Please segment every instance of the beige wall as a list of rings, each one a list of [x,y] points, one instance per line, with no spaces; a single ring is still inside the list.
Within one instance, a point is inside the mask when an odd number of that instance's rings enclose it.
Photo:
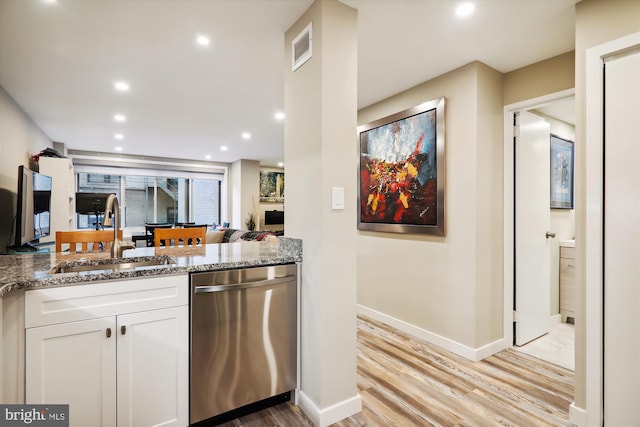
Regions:
[[[475,226],[476,236],[476,298],[475,302],[476,316],[474,348],[494,341],[498,337],[502,337],[503,321],[503,250],[503,216],[503,111],[500,94],[503,82],[503,75],[495,70],[483,64],[479,64],[477,80],[478,93],[477,100],[478,115],[476,148],[477,152],[476,169],[475,173],[477,198],[477,213]]]
[[[16,212],[16,199],[18,167],[20,165],[35,167],[30,161],[31,156],[37,154],[45,148],[53,146],[49,137],[45,134],[10,96],[1,85],[0,87],[0,253],[6,249],[6,244],[12,231],[11,229],[14,216]]]
[[[346,203],[343,210],[331,210],[331,187],[344,187],[346,201],[356,199],[356,168],[355,132],[357,121],[357,12],[335,0],[318,0],[285,34],[286,61],[285,88],[286,235],[303,239],[303,254],[301,296],[301,351],[302,355],[301,406],[314,418],[335,415],[341,418],[359,410],[360,400],[357,396],[356,357],[356,282],[355,203]],[[295,72],[291,71],[291,42],[309,23],[313,22],[313,57]],[[323,417],[321,425],[331,420]]]
[[[518,102],[574,88],[575,84],[574,78],[575,56],[573,51],[506,73],[503,80],[503,101],[504,105],[508,105]]]
[[[259,161],[242,159],[232,163],[230,170],[231,191],[230,200],[231,209],[230,218],[230,228],[247,229],[246,224],[247,219],[250,212],[257,213],[259,204]]]
[[[585,203],[585,173],[586,157],[581,147],[584,147],[586,123],[585,115],[586,79],[586,53],[588,49],[633,33],[640,31],[640,2],[636,0],[583,0],[576,4],[576,47],[575,51],[576,87],[576,214],[576,227],[577,279],[580,284],[584,284],[585,270],[585,255],[583,243],[587,239],[584,214],[586,208]],[[575,403],[577,407],[590,411],[586,406],[586,391],[588,386],[586,382],[586,332],[583,326],[587,315],[583,285],[579,289],[579,300],[576,318],[576,352]]]
[[[313,22],[313,38],[319,41],[322,35],[322,14],[317,1],[285,35],[285,48],[287,55],[285,62],[285,147],[287,214],[287,227],[286,234],[290,237],[303,238],[303,252],[301,300],[301,328],[302,370],[301,387],[315,402],[321,402],[322,374],[320,369],[305,369],[304,366],[321,366],[322,356],[321,352],[322,346],[321,339],[323,314],[321,285],[322,269],[320,258],[322,251],[322,227],[320,214],[322,207],[322,123],[320,119],[322,104],[322,70],[323,50],[318,48],[319,43],[314,42],[315,47],[313,57],[294,73],[290,72],[289,64],[291,64],[290,44],[295,36],[307,26],[309,22]],[[298,180],[305,185],[292,185]]]
[[[475,349],[502,338],[502,107],[501,74],[481,63],[474,62],[360,111],[357,123],[363,124],[442,96],[446,97],[445,117],[446,121],[446,237],[366,232],[358,232],[358,303],[362,305]]]

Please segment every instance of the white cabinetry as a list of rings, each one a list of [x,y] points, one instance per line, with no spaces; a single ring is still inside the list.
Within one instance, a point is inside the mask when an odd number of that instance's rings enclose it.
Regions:
[[[118,426],[187,426],[188,419],[188,306],[183,306],[124,315],[117,318],[117,384]]]
[[[99,426],[116,426],[116,338],[106,339],[107,329],[115,330],[115,317],[109,317],[26,329],[26,402],[34,404],[70,404],[70,425]]]
[[[188,419],[188,277],[183,276],[169,276],[27,291],[25,296],[26,354],[26,403],[68,403],[70,407],[70,426],[187,426]]]
[[[562,322],[567,322],[567,318],[575,319],[575,315],[577,295],[576,283],[575,260],[575,247],[560,246],[560,277],[559,281],[560,295],[560,302],[559,300],[561,318]]]
[[[40,157],[38,162],[39,164],[39,172],[52,178],[51,213],[51,232],[50,236],[42,238],[40,242],[46,242],[55,240],[55,232],[71,230],[75,228],[75,178],[72,161],[66,158],[44,157]]]

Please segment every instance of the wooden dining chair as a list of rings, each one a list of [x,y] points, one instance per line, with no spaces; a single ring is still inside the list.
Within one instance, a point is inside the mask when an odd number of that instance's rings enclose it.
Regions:
[[[147,247],[153,247],[155,243],[155,239],[154,235],[155,229],[160,228],[172,228],[174,225],[167,223],[145,223],[145,231],[147,238]]]
[[[154,238],[154,244],[156,247],[163,246],[179,246],[181,240],[184,246],[194,246],[199,243],[205,246],[206,242],[206,227],[200,227],[198,228],[159,228],[155,229]]]
[[[109,251],[113,242],[114,230],[77,230],[75,231],[57,231],[55,240],[56,248],[56,252],[62,252],[62,244],[69,244],[69,253],[81,253],[105,251]],[[119,237],[122,241],[122,230],[119,230]],[[82,248],[78,252],[78,245]]]

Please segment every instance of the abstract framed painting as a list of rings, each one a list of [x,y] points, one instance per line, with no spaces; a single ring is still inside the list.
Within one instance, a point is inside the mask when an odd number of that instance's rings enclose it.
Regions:
[[[419,233],[445,236],[445,98],[441,97],[358,127],[359,147],[358,230],[365,230],[398,233]]]
[[[573,209],[574,205],[574,143],[569,140],[561,138],[555,135],[551,135],[550,144],[550,207],[554,209]]]

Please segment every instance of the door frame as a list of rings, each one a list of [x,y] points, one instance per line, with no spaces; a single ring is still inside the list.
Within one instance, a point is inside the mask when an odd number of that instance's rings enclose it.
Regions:
[[[503,325],[504,348],[513,348],[513,328],[515,261],[515,176],[515,152],[513,140],[513,114],[520,111],[534,109],[547,103],[576,95],[573,88],[511,104],[505,106],[503,116],[504,123],[503,172],[503,188],[504,192],[503,199],[503,308]]]
[[[582,258],[585,264],[580,268],[584,275],[585,289],[582,301],[584,306],[578,305],[578,309],[584,308],[584,314],[580,317],[585,322],[585,375],[583,385],[586,397],[585,408],[581,409],[580,426],[602,426],[604,414],[603,326],[604,320],[603,303],[604,271],[603,224],[604,204],[603,181],[604,177],[603,162],[604,139],[603,110],[604,97],[603,76],[603,63],[606,58],[626,50],[640,46],[640,31],[591,48],[586,50],[586,85],[583,104],[585,108],[584,135],[585,146],[584,151],[585,179],[584,200],[584,247],[582,251],[577,246],[578,266]]]

